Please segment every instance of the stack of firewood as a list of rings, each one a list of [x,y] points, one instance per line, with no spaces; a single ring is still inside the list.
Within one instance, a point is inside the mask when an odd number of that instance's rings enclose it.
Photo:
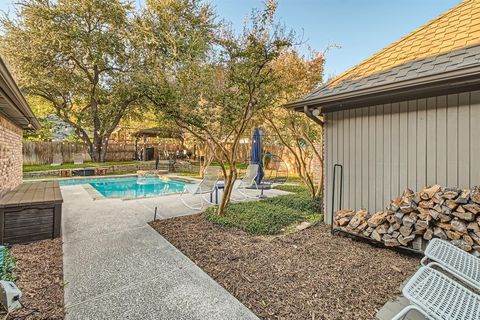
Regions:
[[[402,196],[392,200],[386,210],[372,214],[363,209],[357,211],[349,210],[341,210],[336,212],[334,219],[335,225],[341,229],[383,242],[387,246],[402,246],[411,247],[417,250],[421,250],[425,247],[426,241],[436,238],[447,240],[466,251],[480,255],[480,187],[476,187],[471,190],[443,187],[435,185],[418,192],[407,189]]]

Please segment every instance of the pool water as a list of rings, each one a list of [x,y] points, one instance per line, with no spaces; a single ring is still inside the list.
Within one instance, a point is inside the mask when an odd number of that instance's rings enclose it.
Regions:
[[[178,180],[166,179],[155,177],[114,177],[110,178],[93,178],[66,180],[60,181],[60,186],[71,185],[80,185],[89,184],[105,197],[110,198],[138,198],[155,196],[168,194],[179,193],[183,192],[186,184],[186,182]]]

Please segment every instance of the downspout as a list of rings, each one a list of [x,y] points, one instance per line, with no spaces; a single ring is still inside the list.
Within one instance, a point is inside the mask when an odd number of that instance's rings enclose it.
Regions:
[[[321,126],[323,127],[324,123],[323,121],[314,115],[312,113],[308,107],[307,105],[305,106],[304,107],[304,113],[311,119],[316,123]]]

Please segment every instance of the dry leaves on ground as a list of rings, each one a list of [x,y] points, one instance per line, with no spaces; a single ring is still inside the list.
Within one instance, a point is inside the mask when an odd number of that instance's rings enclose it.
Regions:
[[[417,267],[419,260],[390,250],[377,248],[343,237],[330,235],[328,227],[319,225],[297,233],[271,238],[252,237],[237,229],[220,227],[205,220],[202,215],[194,215],[153,222],[152,226],[257,315],[263,319],[372,319],[383,304],[400,293],[399,286]]]
[[[62,243],[60,238],[53,240],[45,240],[23,245],[13,245],[12,252],[16,260],[16,265],[17,285],[23,293],[22,302],[27,307],[18,310],[9,315],[8,319],[43,320],[55,320],[64,319],[64,296],[63,273],[63,262]]]

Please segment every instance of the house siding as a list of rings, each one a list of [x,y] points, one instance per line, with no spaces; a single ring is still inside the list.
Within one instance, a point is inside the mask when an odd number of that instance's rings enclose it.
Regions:
[[[22,135],[23,131],[8,120],[0,115],[0,196],[5,192],[18,186],[22,181]]]
[[[480,184],[480,91],[460,93],[365,107],[349,110],[326,113],[325,151],[325,191],[324,205],[326,212],[326,222],[330,223],[331,218],[333,187],[333,165],[338,164],[343,165],[343,182],[342,209],[355,209],[364,208],[372,212],[384,209],[391,199],[398,196],[407,188],[418,190],[428,185],[437,184],[466,188]],[[334,210],[338,210],[340,187],[340,178],[338,174],[336,184]]]

